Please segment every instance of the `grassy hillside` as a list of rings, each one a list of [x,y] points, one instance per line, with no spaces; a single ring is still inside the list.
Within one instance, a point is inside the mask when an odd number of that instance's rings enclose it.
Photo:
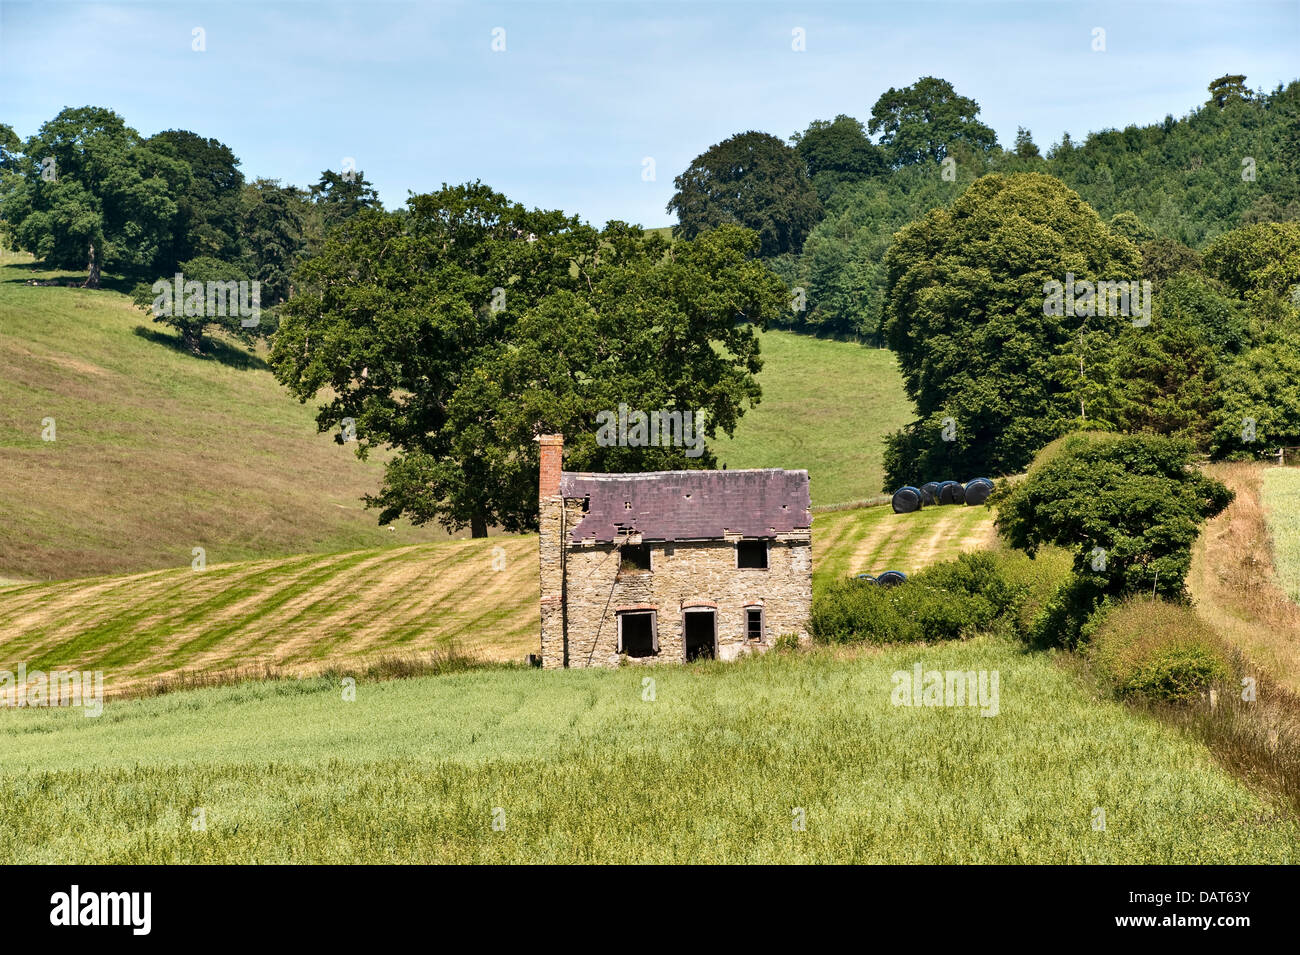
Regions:
[[[28,279],[75,278],[34,269],[27,258],[0,257],[0,558],[0,579],[59,579],[189,566],[193,548],[204,547],[209,563],[417,543],[447,537],[439,528],[380,528],[359,499],[379,486],[380,462],[358,462],[350,450],[315,432],[313,409],[295,402],[274,380],[261,357],[217,340],[212,358],[198,360],[177,350],[170,334],[115,291],[26,286]],[[732,467],[784,466],[810,469],[815,503],[835,502],[874,495],[880,480],[880,436],[908,416],[898,374],[889,353],[775,332],[764,335],[763,404],[747,413],[734,440],[721,442],[718,453]],[[55,441],[41,440],[45,418],[55,421]]]
[[[479,671],[440,677],[358,684],[355,702],[346,702],[333,681],[262,683],[112,703],[97,720],[70,710],[0,710],[0,835],[12,862],[633,862],[1294,863],[1300,860],[1300,829],[1221,771],[1190,737],[1130,708],[1095,700],[1070,671],[1010,644],[981,641],[853,654],[825,652],[654,670],[654,701],[644,699],[644,670],[542,672],[524,669]],[[1000,674],[999,715],[986,719],[970,708],[911,708],[891,706],[892,673],[918,662],[926,669],[996,670]],[[1105,831],[1092,829],[1097,808],[1105,810]],[[192,828],[201,808],[206,831]]]
[[[26,286],[26,280],[56,277],[9,256],[0,272],[0,577],[50,579],[190,566],[193,547],[204,547],[209,563],[315,551],[336,551],[445,538],[438,529],[380,528],[359,498],[377,489],[382,470],[378,462],[363,463],[328,436],[316,435],[313,410],[291,398],[274,380],[260,358],[228,345],[204,361],[179,352],[161,326],[115,291]],[[43,420],[55,419],[55,441],[42,440]]]
[[[4,588],[0,594],[0,670],[26,662],[30,669],[102,669],[111,692],[129,690],[158,677],[276,666],[298,673],[450,648],[481,659],[518,661],[537,649],[538,607],[537,538],[531,535],[212,565],[200,573],[189,568]],[[817,578],[892,568],[910,572],[967,548],[982,546],[991,538],[990,513],[984,508],[933,508],[911,515],[895,515],[886,507],[815,515],[813,535]]]
[[[759,379],[763,389],[762,402],[743,416],[733,439],[715,442],[718,459],[732,468],[775,467],[806,468],[810,473],[813,504],[824,505],[868,499],[879,495],[883,478],[883,436],[903,426],[913,414],[892,352],[776,330],[761,335],[761,352],[766,366]]]

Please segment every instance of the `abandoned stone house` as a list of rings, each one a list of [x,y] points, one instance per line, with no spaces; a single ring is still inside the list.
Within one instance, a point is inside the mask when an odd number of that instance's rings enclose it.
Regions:
[[[811,522],[808,472],[777,469],[596,474],[562,471],[563,436],[543,435],[541,443],[539,502],[541,596],[541,657],[544,668],[617,666],[622,658],[632,663],[679,662],[703,658],[734,659],[742,654],[765,651],[787,633],[806,643],[811,601]]]

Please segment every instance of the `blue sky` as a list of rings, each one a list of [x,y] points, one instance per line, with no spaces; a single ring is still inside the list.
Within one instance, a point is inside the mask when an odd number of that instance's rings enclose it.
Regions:
[[[28,3],[0,0],[0,118],[26,137],[65,106],[95,105],[111,107],[142,133],[180,127],[220,139],[234,150],[247,177],[266,176],[306,186],[351,156],[391,209],[409,194],[477,178],[527,205],[564,209],[599,225],[614,217],[653,227],[673,222],[664,208],[673,191],[672,180],[700,151],[736,132],[754,128],[785,137],[816,119],[847,113],[866,121],[879,94],[928,74],[944,77],[982,106],[981,116],[1007,145],[1023,124],[1044,149],[1062,136],[1182,115],[1203,101],[1208,80],[1228,72],[1246,73],[1251,87],[1268,89],[1300,77],[1300,2],[1166,3],[962,2],[815,3],[655,2],[368,3]],[[493,29],[505,29],[505,52],[492,51]],[[1105,52],[1092,50],[1095,27],[1105,29]],[[805,30],[806,50],[792,50],[793,29]],[[194,28],[203,29],[206,51],[192,50]],[[645,158],[654,159],[655,180],[642,179]]]

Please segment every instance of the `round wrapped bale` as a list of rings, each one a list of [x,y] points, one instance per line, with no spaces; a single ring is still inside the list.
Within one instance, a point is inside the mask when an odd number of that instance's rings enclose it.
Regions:
[[[876,583],[881,586],[892,587],[902,583],[906,580],[906,575],[900,572],[890,570],[879,575],[876,579]]]
[[[987,479],[979,478],[967,483],[965,487],[965,503],[969,505],[981,505],[985,503],[994,489],[993,483]]]
[[[953,481],[945,481],[940,484],[938,497],[940,503],[945,505],[956,504],[962,504],[965,500],[965,492],[964,488],[960,483]]]
[[[928,482],[920,486],[923,506],[930,506],[938,503],[938,490],[940,486],[938,482]]]
[[[904,486],[895,492],[891,501],[894,513],[909,513],[919,510],[922,505],[922,498],[920,490],[912,486]]]

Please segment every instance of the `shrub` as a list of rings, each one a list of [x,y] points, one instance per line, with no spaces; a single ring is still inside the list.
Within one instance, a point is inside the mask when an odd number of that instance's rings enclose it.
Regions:
[[[1189,606],[1144,598],[1135,598],[1122,603],[1103,616],[1098,615],[1085,629],[1085,636],[1090,638],[1088,655],[1118,696],[1139,698],[1157,702],[1182,702],[1193,698],[1216,682],[1227,679],[1232,673],[1227,651],[1217,635]]]
[[[982,632],[1005,632],[1014,629],[1019,607],[1029,589],[1024,584],[1010,582],[1002,571],[999,558],[987,553],[974,553],[928,568],[895,587],[884,588],[866,580],[848,579],[835,582],[815,596],[810,626],[815,640],[834,643],[860,642],[887,643],[965,639]]]
[[[1095,614],[1103,614],[1112,601],[1103,584],[1095,576],[1070,573],[1038,610],[1028,628],[1026,635],[1028,641],[1034,648],[1060,647],[1073,650],[1084,640],[1084,629]]]
[[[798,651],[799,647],[799,638],[797,634],[790,632],[779,636],[774,643],[773,648],[777,653],[792,653]]]
[[[1188,442],[1151,435],[1117,436],[1081,431],[1045,449],[1022,482],[999,490],[996,496],[998,533],[1011,545],[1032,555],[1044,543],[1073,549],[1076,575],[1095,579],[1106,594],[1118,597],[1155,591],[1174,600],[1183,594],[1193,546],[1203,522],[1221,512],[1232,501],[1232,494],[1220,481],[1204,476],[1194,465],[1194,447]]]

